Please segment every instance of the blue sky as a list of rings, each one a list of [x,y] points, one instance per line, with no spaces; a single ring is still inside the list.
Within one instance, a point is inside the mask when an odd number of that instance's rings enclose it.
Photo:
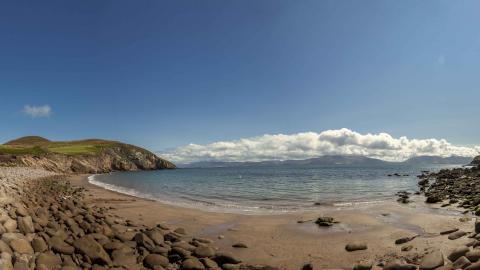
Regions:
[[[0,12],[0,121],[1,125],[0,142],[32,133],[57,140],[65,140],[96,137],[120,140],[158,150],[181,146],[190,143],[205,144],[221,140],[233,140],[266,134],[287,134],[345,128],[364,134],[385,132],[396,138],[403,136],[410,138],[444,138],[456,145],[479,145],[480,85],[480,1],[470,1],[182,1],[89,1],[15,1],[2,1]],[[48,105],[51,111],[33,117],[25,113],[25,105],[36,106]]]

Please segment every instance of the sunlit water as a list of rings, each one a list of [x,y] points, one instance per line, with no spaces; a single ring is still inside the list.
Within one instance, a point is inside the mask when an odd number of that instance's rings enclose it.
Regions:
[[[420,174],[422,170],[436,171],[442,168],[455,167],[460,165],[405,166],[365,167],[274,166],[268,167],[195,168],[190,168],[170,170],[128,172],[119,172],[93,176],[89,178],[90,182],[108,189],[139,197],[157,200],[162,202],[181,206],[221,212],[265,213],[286,212],[312,210],[325,206],[344,207],[378,203],[394,200],[396,192],[402,190],[413,192],[418,190],[416,175]],[[389,177],[393,172],[409,176]]]

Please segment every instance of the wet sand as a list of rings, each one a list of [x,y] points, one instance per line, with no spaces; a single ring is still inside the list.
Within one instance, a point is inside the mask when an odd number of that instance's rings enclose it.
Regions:
[[[474,219],[462,223],[459,218],[465,216],[455,209],[448,210],[424,204],[422,197],[413,197],[414,202],[406,205],[393,202],[371,205],[339,208],[321,207],[316,211],[270,215],[248,215],[224,213],[217,213],[168,205],[155,201],[138,198],[107,190],[89,183],[86,175],[81,176],[72,176],[70,180],[72,184],[87,188],[87,201],[97,205],[111,207],[114,214],[151,226],[157,223],[164,223],[172,227],[183,227],[192,235],[213,239],[220,249],[229,251],[250,263],[266,264],[289,269],[300,269],[306,263],[313,263],[315,269],[336,268],[351,269],[356,262],[366,259],[378,261],[387,261],[397,258],[415,261],[420,255],[434,248],[440,248],[446,255],[458,245],[471,241],[465,237],[453,241],[447,239],[447,235],[439,235],[440,231],[452,228],[459,228],[467,232],[473,229]],[[298,223],[299,220],[313,220],[320,216],[331,216],[341,222],[329,228],[319,227],[312,222]],[[358,241],[368,243],[368,250],[347,252],[345,248],[346,243]],[[395,245],[395,239],[414,235],[420,235],[412,241],[402,245]],[[249,248],[232,248],[233,243],[244,242]],[[403,245],[413,245],[413,249],[407,252],[401,251]],[[382,269],[375,265],[373,269]]]

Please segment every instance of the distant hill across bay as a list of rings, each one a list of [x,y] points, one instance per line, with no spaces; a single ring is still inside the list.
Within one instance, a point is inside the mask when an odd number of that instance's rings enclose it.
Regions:
[[[452,164],[465,165],[471,163],[474,157],[467,157],[453,156],[449,157],[431,156],[420,156],[411,158],[401,162],[391,162],[365,156],[347,155],[326,155],[320,157],[298,160],[277,160],[253,162],[235,162],[213,161],[204,161],[185,164],[180,164],[179,167],[190,168],[205,168],[226,167],[275,166],[296,166],[348,166],[362,166],[366,167],[373,166],[398,165],[405,165]]]

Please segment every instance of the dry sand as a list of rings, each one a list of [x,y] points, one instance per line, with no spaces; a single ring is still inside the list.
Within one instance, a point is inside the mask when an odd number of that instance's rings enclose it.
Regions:
[[[300,269],[306,263],[313,262],[315,269],[336,268],[351,269],[353,264],[363,259],[388,260],[398,257],[413,259],[433,248],[440,248],[446,255],[457,246],[470,240],[465,237],[452,241],[447,239],[447,235],[439,235],[440,231],[456,227],[468,232],[473,230],[474,219],[464,222],[458,221],[463,215],[455,209],[448,210],[435,208],[424,204],[421,197],[414,197],[414,204],[402,205],[394,202],[372,205],[341,208],[321,208],[317,211],[274,215],[250,215],[219,213],[177,207],[158,202],[134,197],[107,190],[89,183],[86,176],[74,176],[70,179],[72,184],[85,187],[87,191],[87,200],[98,205],[111,207],[114,214],[148,225],[164,222],[172,227],[183,227],[190,234],[200,237],[207,237],[215,240],[215,244],[221,249],[230,251],[248,263],[268,264],[288,269]],[[314,219],[322,215],[335,217],[340,223],[328,228],[321,228],[311,222],[300,223],[296,221]],[[368,250],[351,252],[345,251],[345,245],[353,241],[362,241],[368,244]],[[421,235],[407,244],[395,246],[396,239],[417,234]],[[249,248],[232,248],[231,245],[238,242],[245,243]],[[411,245],[415,248],[405,253],[400,249],[403,245]]]

